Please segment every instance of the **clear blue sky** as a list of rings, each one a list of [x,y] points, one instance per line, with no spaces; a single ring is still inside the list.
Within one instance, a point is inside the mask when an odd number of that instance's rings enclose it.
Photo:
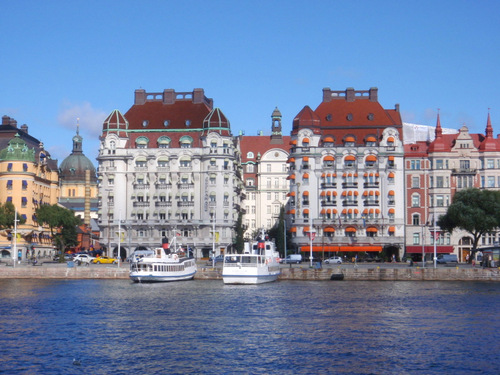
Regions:
[[[255,135],[260,130],[269,133],[271,123],[270,116],[276,106],[282,111],[284,133],[289,134],[294,116],[306,105],[316,108],[322,100],[322,89],[327,86],[334,90],[379,88],[379,101],[385,109],[399,103],[404,121],[435,126],[437,109],[441,109],[441,126],[459,129],[464,123],[473,132],[484,132],[489,107],[495,134],[500,133],[500,23],[498,19],[500,2],[495,0],[469,1],[333,1],[196,1],[26,1],[5,1],[1,4],[0,116],[7,115],[28,126],[30,134],[43,141],[52,156],[60,161],[70,154],[78,117],[86,155],[95,162],[103,120],[115,108],[124,113],[133,105],[134,89],[142,88],[149,92],[159,92],[169,87],[181,92],[201,88],[227,116],[235,135],[244,130],[246,135]]]

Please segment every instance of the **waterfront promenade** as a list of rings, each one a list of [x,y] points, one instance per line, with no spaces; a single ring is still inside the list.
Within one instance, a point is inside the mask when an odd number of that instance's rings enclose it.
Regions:
[[[330,281],[333,275],[338,279],[340,274],[343,280],[376,281],[493,281],[500,281],[500,268],[488,268],[474,267],[464,264],[456,266],[447,266],[439,265],[435,270],[431,263],[423,267],[416,265],[409,267],[407,263],[362,263],[355,265],[351,263],[339,265],[324,265],[320,268],[310,268],[308,264],[303,263],[299,265],[282,265],[279,280],[303,280]],[[123,263],[119,265],[99,265],[95,264],[70,267],[65,263],[46,262],[35,266],[25,263],[20,264],[0,263],[0,279],[89,279],[129,279],[129,263]],[[198,271],[194,279],[209,280],[222,279],[222,265],[212,266],[205,261],[198,261]]]

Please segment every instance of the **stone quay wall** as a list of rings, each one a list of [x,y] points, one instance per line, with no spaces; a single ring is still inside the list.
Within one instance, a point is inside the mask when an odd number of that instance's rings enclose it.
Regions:
[[[341,267],[315,269],[306,267],[283,267],[278,280],[299,280],[326,281],[342,279],[348,281],[500,281],[500,268],[463,268],[459,267],[427,268],[414,267],[398,268],[373,267],[367,268],[346,268]],[[11,266],[0,265],[0,279],[118,279],[129,279],[129,271],[128,264],[119,266],[113,265],[98,265],[69,267],[65,264],[45,264],[36,266],[26,265]],[[199,266],[195,279],[202,280],[213,280],[222,279],[222,267],[213,268],[206,266]]]

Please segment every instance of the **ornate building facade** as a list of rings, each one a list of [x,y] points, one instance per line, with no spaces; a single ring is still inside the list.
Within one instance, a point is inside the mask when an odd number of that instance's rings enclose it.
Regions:
[[[378,103],[378,88],[360,91],[349,88],[344,91],[334,91],[326,87],[323,91],[323,100],[314,111],[306,105],[293,120],[289,165],[290,195],[289,225],[293,233],[294,245],[308,257],[311,249],[314,257],[322,258],[331,253],[339,251],[346,254],[350,252],[377,253],[384,251],[387,256],[402,256],[404,252],[404,179],[402,123],[398,105],[394,110],[386,110]]]
[[[271,136],[262,135],[252,136],[244,135],[240,137],[241,160],[244,178],[244,195],[243,206],[245,211],[243,222],[246,228],[246,238],[252,238],[256,231],[262,228],[271,229],[278,220],[281,207],[286,206],[288,201],[289,183],[287,179],[288,173],[287,161],[289,154],[289,148],[290,136],[282,136],[282,114],[276,107],[271,116]]]
[[[0,241],[1,257],[25,260],[34,256],[38,258],[48,258],[54,255],[51,235],[48,227],[41,226],[36,219],[35,210],[43,204],[56,204],[60,193],[57,160],[53,160],[40,141],[28,134],[28,125],[17,126],[17,121],[7,116],[3,116],[0,131],[0,199],[1,203],[12,202],[16,209],[19,218],[25,219],[25,223],[17,226],[16,235],[14,235],[14,229],[0,231]],[[14,242],[17,254],[13,254]]]
[[[207,257],[214,249],[217,254],[225,251],[234,242],[234,227],[241,207],[240,196],[237,192],[242,187],[238,138],[232,136],[229,122],[221,110],[213,107],[213,100],[206,97],[203,89],[196,89],[191,92],[177,92],[172,89],[157,93],[149,93],[142,89],[135,91],[135,104],[123,115],[117,110],[113,111],[104,122],[98,161],[99,195],[99,211],[101,230],[101,244],[116,253],[119,247],[121,257],[129,256],[135,249],[158,247],[165,237],[171,242],[173,237],[197,257]]]
[[[472,247],[472,237],[464,231],[456,230],[451,234],[442,232],[434,225],[440,215],[444,215],[452,201],[455,192],[467,188],[500,190],[500,140],[494,137],[490,114],[488,114],[485,134],[470,134],[467,126],[462,126],[457,134],[444,134],[438,113],[434,140],[417,142],[405,145],[405,175],[407,211],[406,228],[406,254],[420,260],[423,254],[427,260],[433,259],[433,253],[456,253],[460,261],[465,261]],[[494,231],[482,237],[480,245],[492,245],[500,241],[500,232]]]

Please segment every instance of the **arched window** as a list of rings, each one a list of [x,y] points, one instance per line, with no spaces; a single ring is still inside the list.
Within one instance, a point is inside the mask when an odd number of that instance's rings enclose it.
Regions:
[[[162,137],[159,137],[157,142],[158,144],[158,148],[169,148],[170,146],[170,142],[171,142],[170,138],[165,136],[160,136]]]
[[[147,137],[141,136],[137,138],[135,144],[136,142],[136,148],[142,148],[140,149],[148,148],[149,140]]]
[[[180,147],[183,148],[192,148],[193,138],[189,136],[183,136],[182,138],[181,136],[179,143],[180,141]]]

